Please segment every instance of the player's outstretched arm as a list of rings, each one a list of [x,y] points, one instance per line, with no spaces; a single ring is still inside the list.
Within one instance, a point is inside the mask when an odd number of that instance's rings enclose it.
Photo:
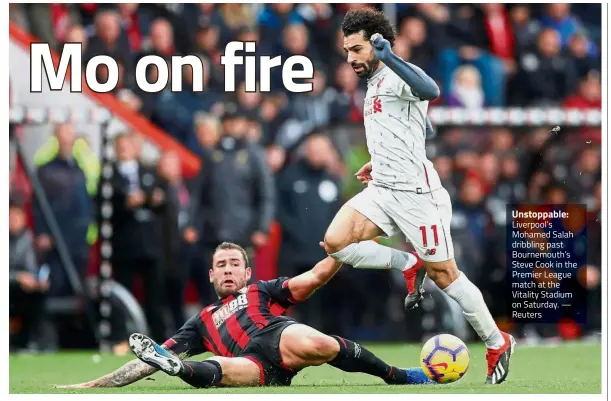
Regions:
[[[113,372],[94,380],[84,383],[69,385],[61,385],[55,386],[56,388],[71,389],[102,388],[110,388],[123,387],[143,379],[153,374],[158,370],[138,359],[134,359]],[[171,349],[176,352],[181,359],[187,358],[187,353],[183,353],[173,348]],[[161,346],[164,348],[169,348],[164,345]]]
[[[401,59],[400,57],[393,53],[389,41],[383,38],[381,34],[375,33],[370,39],[377,57],[394,72],[406,83],[411,87],[413,93],[421,99],[429,101],[435,100],[440,94],[440,90],[434,80],[430,77],[420,68],[412,64]]]
[[[326,284],[337,272],[341,267],[343,263],[335,261],[332,257],[327,257],[327,258],[317,263],[314,268],[298,276],[291,278],[288,283],[292,298],[299,302],[306,300],[319,288]]]
[[[69,385],[61,385],[55,386],[56,388],[71,389],[102,388],[122,387],[133,383],[149,376],[156,372],[156,369],[137,359],[127,363],[120,368],[113,372],[97,379],[84,383]]]

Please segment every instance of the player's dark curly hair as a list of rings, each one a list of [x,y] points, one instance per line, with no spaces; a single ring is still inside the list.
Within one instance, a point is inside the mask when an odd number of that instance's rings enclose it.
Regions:
[[[372,35],[376,33],[380,34],[389,41],[392,47],[394,46],[395,36],[395,32],[388,18],[381,12],[369,7],[365,7],[363,8],[355,9],[348,11],[344,18],[341,28],[345,37],[363,31],[365,40],[369,40]]]

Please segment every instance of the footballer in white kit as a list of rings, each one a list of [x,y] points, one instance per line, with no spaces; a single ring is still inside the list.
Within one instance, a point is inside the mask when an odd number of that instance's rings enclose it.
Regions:
[[[511,335],[500,331],[489,311],[480,291],[456,265],[450,230],[452,207],[449,195],[441,185],[439,176],[426,156],[425,139],[432,127],[427,116],[428,104],[441,94],[437,85],[421,68],[403,60],[391,51],[396,35],[384,13],[366,7],[349,11],[343,19],[344,48],[348,62],[358,76],[367,80],[368,88],[364,108],[364,120],[367,144],[371,160],[354,175],[367,187],[343,206],[330,224],[321,244],[329,255],[338,261],[362,269],[396,269],[403,272],[408,294],[404,302],[407,310],[414,308],[422,298],[422,284],[427,276],[432,281],[461,307],[465,317],[486,345],[487,373],[486,384],[498,384],[506,380],[509,370],[509,362],[515,348],[515,340]],[[393,236],[402,233],[415,249],[414,253],[403,252],[377,243],[373,239],[379,236]]]
[[[371,158],[371,179],[367,188],[347,203],[374,223],[389,237],[403,233],[416,250],[422,260],[434,262],[452,259],[454,254],[450,232],[450,223],[452,215],[452,207],[449,195],[443,187],[431,161],[427,159],[425,147],[428,101],[424,101],[413,94],[411,88],[384,64],[369,78],[364,110],[364,119],[367,145]]]

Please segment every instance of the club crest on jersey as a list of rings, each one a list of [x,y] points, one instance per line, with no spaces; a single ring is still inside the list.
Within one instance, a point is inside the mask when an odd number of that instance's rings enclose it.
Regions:
[[[231,316],[235,313],[246,308],[248,304],[247,294],[241,294],[236,298],[221,307],[216,311],[212,315],[212,319],[214,324],[217,329]]]
[[[381,113],[382,111],[382,102],[380,98],[376,96],[370,99],[366,99],[365,102],[365,110],[364,115],[367,116],[374,114]]]

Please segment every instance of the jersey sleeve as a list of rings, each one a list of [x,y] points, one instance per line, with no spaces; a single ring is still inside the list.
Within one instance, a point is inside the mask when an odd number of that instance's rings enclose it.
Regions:
[[[197,314],[192,317],[169,339],[163,343],[163,346],[177,355],[184,355],[187,357],[198,355],[210,351],[204,347],[205,340],[204,333],[201,332],[200,327],[200,315]]]
[[[265,291],[269,293],[271,298],[275,301],[288,307],[299,302],[294,299],[289,288],[289,277],[281,277],[279,278],[267,281],[260,281],[259,284]]]
[[[393,74],[391,87],[394,93],[400,98],[407,101],[421,101],[421,99],[413,93],[412,88],[395,74]]]

